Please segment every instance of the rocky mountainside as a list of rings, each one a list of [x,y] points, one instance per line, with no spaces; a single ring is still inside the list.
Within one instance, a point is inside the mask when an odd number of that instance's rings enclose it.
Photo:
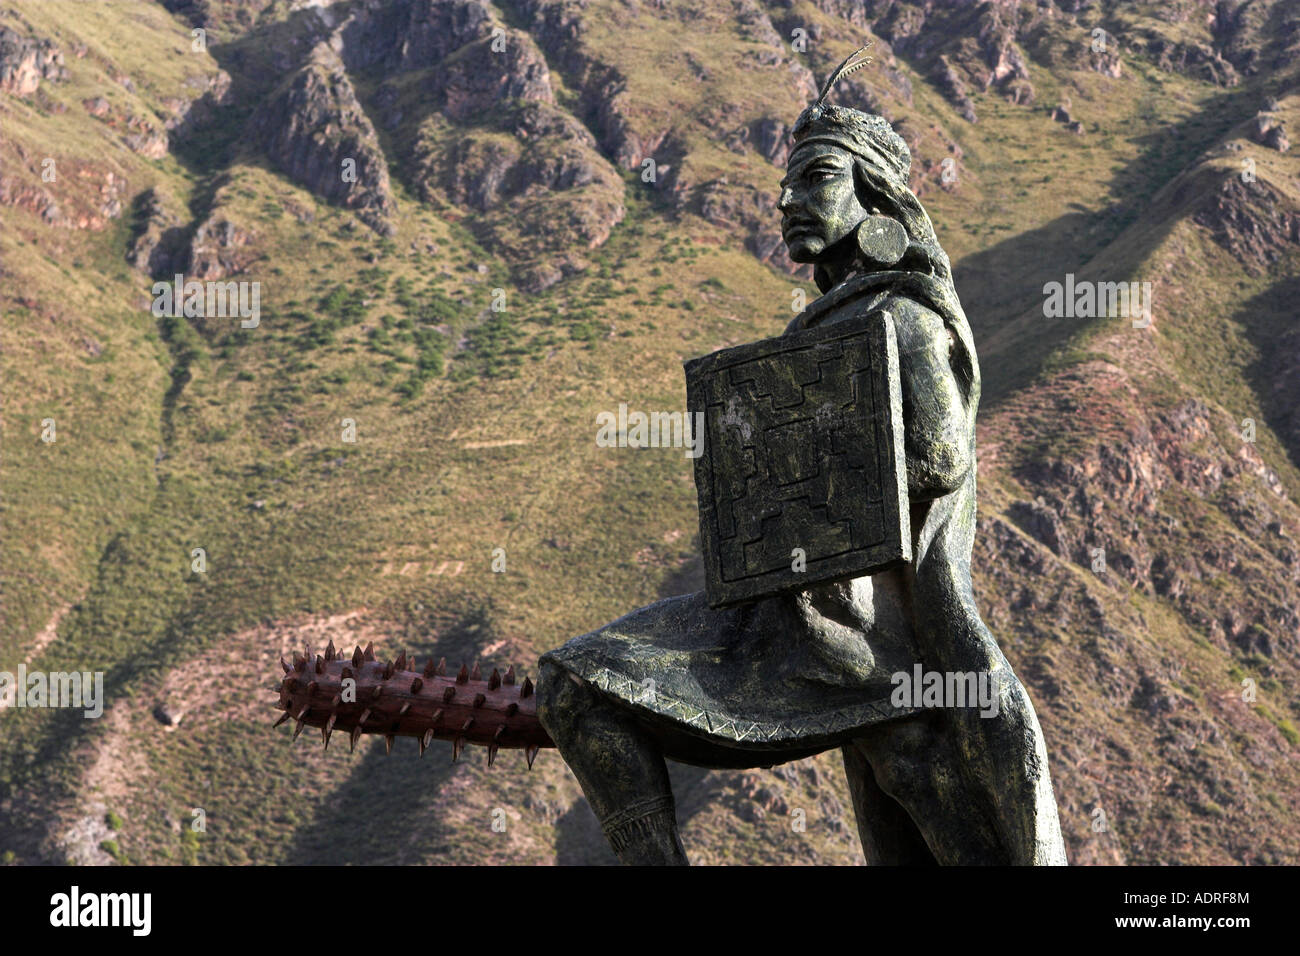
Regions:
[[[271,731],[280,654],[329,641],[535,671],[537,654],[657,597],[702,587],[691,462],[678,450],[597,448],[595,415],[620,407],[671,411],[684,406],[681,360],[780,332],[811,278],[784,255],[775,203],[793,121],[837,61],[870,38],[875,60],[843,82],[836,100],[884,114],[913,149],[912,179],[951,258],[983,366],[976,590],[988,622],[1033,696],[1046,736],[1073,863],[1299,863],[1300,837],[1300,331],[1300,167],[1288,136],[1300,120],[1300,0],[334,0],[4,0],[0,15],[0,670],[103,671],[107,708],[97,721],[63,709],[0,710],[0,862],[611,863],[575,780],[555,754],[450,763],[450,749],[362,742],[354,755]],[[674,770],[686,848],[699,863],[861,862],[838,753],[763,771]],[[259,284],[258,322],[153,313],[154,281],[185,277]],[[1104,307],[1121,282],[1150,309]],[[1083,291],[1049,308],[1052,285]]]

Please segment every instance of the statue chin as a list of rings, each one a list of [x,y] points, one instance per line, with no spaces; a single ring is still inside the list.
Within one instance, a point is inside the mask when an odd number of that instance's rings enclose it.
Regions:
[[[824,240],[816,236],[800,236],[787,244],[789,257],[795,262],[804,263],[812,263],[817,261],[826,248]]]

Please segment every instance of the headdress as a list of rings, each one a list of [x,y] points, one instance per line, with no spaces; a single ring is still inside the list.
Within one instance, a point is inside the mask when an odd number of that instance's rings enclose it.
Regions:
[[[906,143],[881,116],[842,106],[825,104],[826,97],[840,80],[871,62],[871,57],[856,59],[870,47],[868,43],[843,60],[822,86],[817,99],[802,112],[796,121],[791,134],[796,149],[807,142],[830,142],[861,157],[871,165],[895,179],[906,182],[910,166],[910,152]]]

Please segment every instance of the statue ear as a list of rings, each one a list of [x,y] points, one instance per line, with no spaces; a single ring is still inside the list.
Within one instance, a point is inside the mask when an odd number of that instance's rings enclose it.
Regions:
[[[895,265],[903,256],[908,248],[908,236],[903,226],[895,220],[886,216],[873,215],[868,217],[857,227],[856,240],[862,257],[868,267],[876,269],[886,268]]]

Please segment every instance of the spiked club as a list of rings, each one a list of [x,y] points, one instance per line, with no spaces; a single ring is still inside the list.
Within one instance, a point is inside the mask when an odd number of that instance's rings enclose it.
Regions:
[[[275,725],[295,719],[294,740],[306,726],[320,727],[326,748],[334,731],[343,731],[353,749],[362,734],[384,735],[389,753],[397,736],[409,736],[418,739],[421,757],[433,739],[451,741],[453,762],[468,742],[488,747],[488,766],[493,764],[499,748],[523,749],[530,770],[539,748],[555,746],[537,718],[537,698],[529,678],[518,684],[513,666],[503,675],[496,669],[484,680],[476,663],[472,671],[463,665],[455,675],[448,676],[445,659],[417,670],[414,657],[408,662],[404,651],[391,663],[376,661],[372,643],[363,651],[358,645],[350,659],[337,655],[332,640],[322,655],[294,653],[292,665],[281,659],[284,677],[280,686],[278,706],[285,712]]]

